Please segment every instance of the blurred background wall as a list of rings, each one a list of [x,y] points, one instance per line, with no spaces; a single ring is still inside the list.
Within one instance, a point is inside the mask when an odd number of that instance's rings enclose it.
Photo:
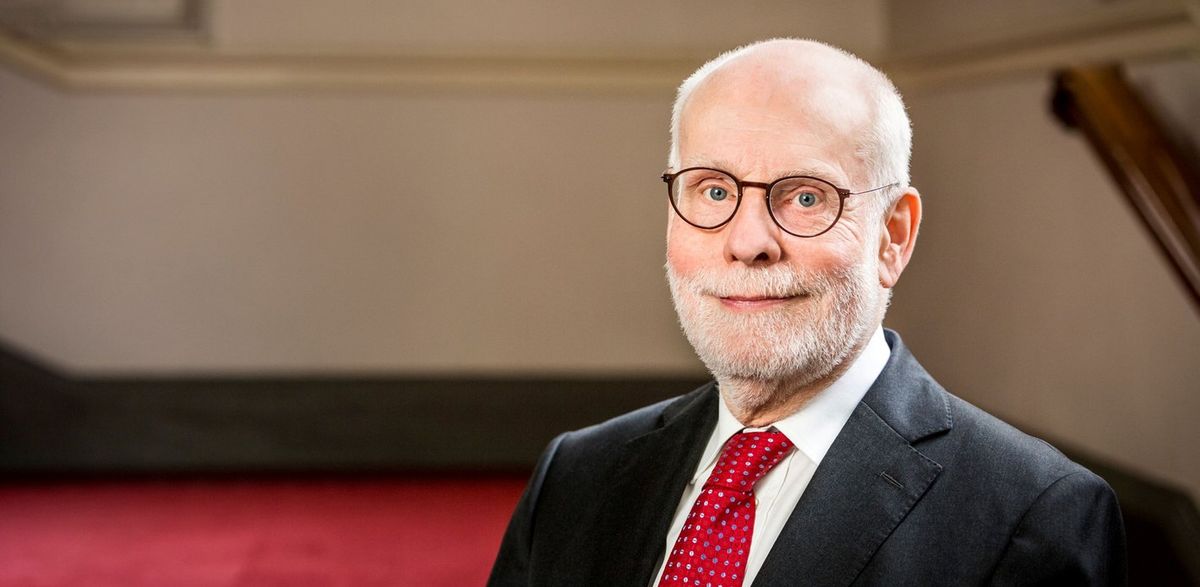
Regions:
[[[901,282],[888,321],[948,389],[1026,429],[1200,496],[1200,462],[1193,422],[1200,414],[1200,316],[1081,135],[1063,129],[1048,110],[1054,70],[1067,64],[1119,61],[1190,117],[1194,137],[1200,105],[1196,3],[1171,0],[1012,2],[909,0],[702,2],[396,2],[309,0],[117,1],[113,2],[0,3],[0,342],[41,364],[72,377],[332,376],[698,378],[704,373],[676,326],[662,274],[665,207],[659,175],[665,166],[669,109],[675,85],[702,61],[743,42],[774,36],[811,36],[857,52],[891,72],[906,96],[915,129],[914,183],[923,193],[927,214],[913,263]]]

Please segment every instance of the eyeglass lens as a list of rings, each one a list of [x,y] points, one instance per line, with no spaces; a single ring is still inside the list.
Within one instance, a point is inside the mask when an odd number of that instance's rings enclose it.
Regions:
[[[820,179],[805,177],[788,177],[772,183],[768,199],[771,215],[784,230],[799,236],[813,236],[828,230],[840,215],[841,199],[834,186]],[[689,169],[676,176],[670,186],[671,201],[678,214],[689,223],[702,228],[715,228],[730,220],[738,206],[737,202],[739,193],[736,181],[726,173],[710,169]]]

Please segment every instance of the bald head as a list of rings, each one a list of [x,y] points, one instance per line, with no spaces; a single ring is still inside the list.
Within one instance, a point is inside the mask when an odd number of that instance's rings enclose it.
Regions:
[[[734,117],[740,108],[765,108],[785,116],[803,116],[806,132],[823,133],[838,129],[847,134],[848,148],[863,174],[859,180],[874,187],[895,182],[907,187],[909,177],[908,168],[911,149],[911,130],[900,96],[885,75],[859,58],[829,45],[809,40],[777,39],[753,44],[725,53],[702,66],[680,86],[672,113],[670,167],[679,170],[682,123],[696,108],[724,108]]]

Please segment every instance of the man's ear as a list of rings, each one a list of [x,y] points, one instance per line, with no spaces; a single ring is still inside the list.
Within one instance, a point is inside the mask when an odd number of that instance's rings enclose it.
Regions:
[[[883,230],[880,235],[879,258],[879,279],[882,286],[888,288],[894,287],[910,259],[915,246],[922,214],[922,206],[919,193],[915,188],[909,187],[892,206],[884,220]]]

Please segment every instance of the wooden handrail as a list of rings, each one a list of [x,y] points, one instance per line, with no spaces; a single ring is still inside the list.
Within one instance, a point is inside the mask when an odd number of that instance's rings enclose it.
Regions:
[[[1172,265],[1177,276],[1189,292],[1196,309],[1200,312],[1200,172],[1186,150],[1174,142],[1162,123],[1128,80],[1118,65],[1066,69],[1058,74],[1053,100],[1054,111],[1064,124],[1082,131],[1149,230]]]

